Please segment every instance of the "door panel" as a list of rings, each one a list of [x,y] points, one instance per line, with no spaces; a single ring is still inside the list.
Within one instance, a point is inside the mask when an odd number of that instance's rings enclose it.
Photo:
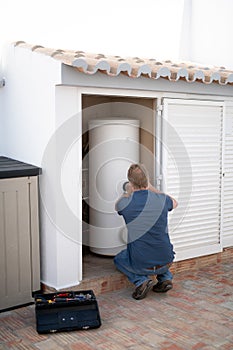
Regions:
[[[229,103],[226,103],[225,107],[224,122],[224,167],[223,171],[224,175],[223,180],[223,219],[222,223],[223,237],[222,236],[223,243],[223,247],[233,246],[233,102]]]
[[[221,103],[209,101],[179,100],[165,99],[163,113],[163,140],[162,155],[163,169],[163,190],[177,199],[179,203],[179,207],[169,215],[170,236],[176,252],[176,259],[180,260],[213,253],[221,251],[220,226],[221,228],[221,183],[222,161],[222,112],[223,108]]]

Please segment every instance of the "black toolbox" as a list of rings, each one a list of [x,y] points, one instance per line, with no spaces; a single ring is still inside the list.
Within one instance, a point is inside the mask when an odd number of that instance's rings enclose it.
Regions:
[[[97,328],[101,326],[101,320],[97,300],[92,290],[86,290],[84,291],[69,291],[44,294],[38,294],[34,295],[35,301],[36,324],[38,333],[46,333],[62,331],[82,330],[86,329]]]

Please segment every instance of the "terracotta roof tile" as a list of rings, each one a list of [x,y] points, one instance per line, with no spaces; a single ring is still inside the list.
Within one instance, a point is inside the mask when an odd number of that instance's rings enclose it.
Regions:
[[[95,54],[82,51],[67,50],[46,48],[40,45],[31,45],[19,40],[13,45],[46,55],[67,65],[75,67],[78,70],[86,74],[95,74],[98,70],[110,76],[117,76],[120,74],[125,74],[133,78],[137,78],[143,76],[153,79],[165,78],[171,81],[185,80],[188,82],[192,82],[196,81],[208,84],[215,82],[221,85],[233,84],[233,71],[228,70],[223,67],[207,66],[203,66],[190,62],[173,62],[169,60],[163,61],[159,61],[153,58],[148,59],[137,57],[126,57],[106,55],[101,53]]]

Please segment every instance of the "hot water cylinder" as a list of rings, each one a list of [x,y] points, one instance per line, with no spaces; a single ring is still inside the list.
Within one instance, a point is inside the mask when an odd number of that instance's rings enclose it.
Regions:
[[[127,179],[127,171],[131,163],[139,163],[139,121],[134,119],[124,119],[120,118],[98,119],[94,119],[89,122],[89,205],[90,209],[89,216],[89,243],[91,251],[98,254],[112,256],[116,254],[124,248],[127,241],[127,234],[123,218],[116,213],[115,208],[115,203],[122,193],[122,185]]]

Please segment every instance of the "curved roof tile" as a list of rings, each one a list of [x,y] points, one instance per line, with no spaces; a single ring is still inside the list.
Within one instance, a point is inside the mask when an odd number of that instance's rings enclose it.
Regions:
[[[233,72],[222,67],[209,66],[209,67],[199,65],[192,62],[173,62],[169,60],[163,61],[159,61],[153,58],[148,59],[136,57],[128,57],[124,58],[120,56],[115,56],[100,54],[87,53],[83,51],[66,50],[46,48],[40,45],[32,45],[28,44],[23,41],[17,41],[14,45],[21,48],[28,49],[34,52],[46,55],[65,64],[73,67],[83,73],[92,75],[99,71],[100,71],[110,76],[117,76],[120,74],[125,74],[133,78],[137,78],[143,76],[152,79],[166,78],[171,81],[175,82],[182,79],[188,82],[193,82],[197,81],[206,84],[217,83],[221,85],[233,84]]]

